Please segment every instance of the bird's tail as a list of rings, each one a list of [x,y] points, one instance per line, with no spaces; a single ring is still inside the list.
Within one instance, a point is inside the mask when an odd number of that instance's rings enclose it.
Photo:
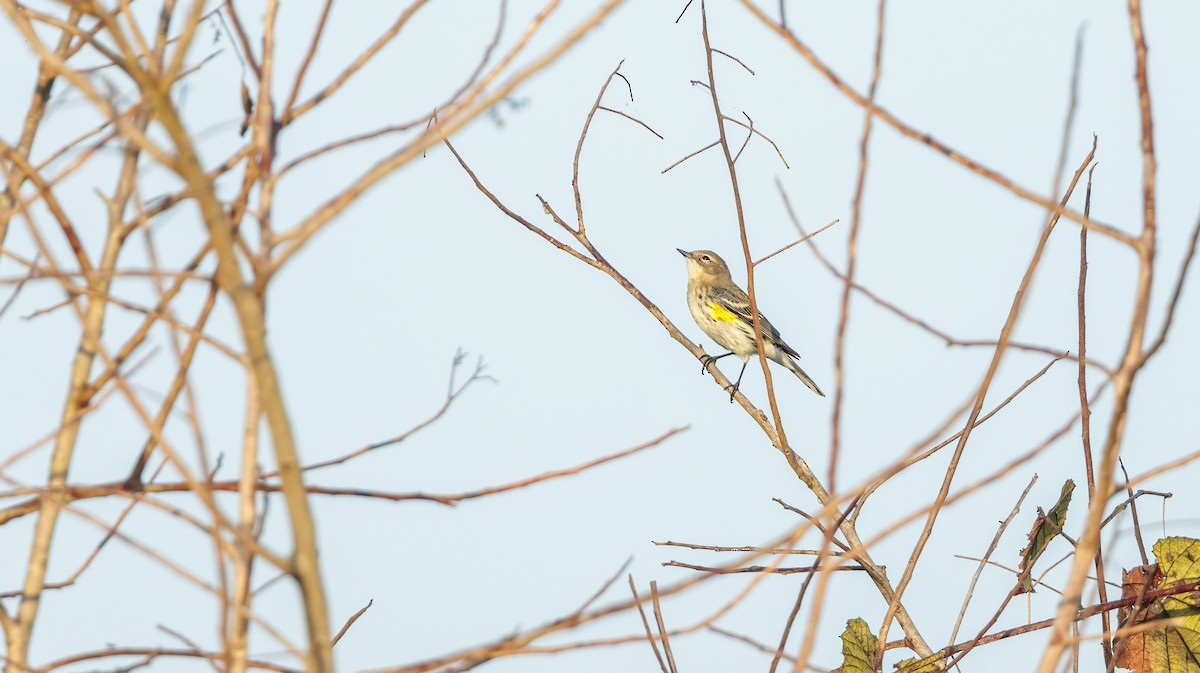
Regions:
[[[777,361],[788,369],[798,377],[807,387],[820,396],[825,397],[825,395],[817,385],[803,370],[793,359],[785,355]]]

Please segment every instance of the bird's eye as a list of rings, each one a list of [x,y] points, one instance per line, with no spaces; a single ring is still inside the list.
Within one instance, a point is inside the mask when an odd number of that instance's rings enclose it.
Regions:
[[[712,261],[710,256],[706,255],[704,255],[703,257],[702,255],[702,260],[706,262],[710,262]]]

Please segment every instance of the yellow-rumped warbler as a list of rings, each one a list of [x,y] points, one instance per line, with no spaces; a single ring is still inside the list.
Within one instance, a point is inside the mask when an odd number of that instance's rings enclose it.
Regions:
[[[754,332],[749,297],[732,279],[728,266],[715,252],[704,250],[689,252],[676,248],[686,258],[688,270],[688,305],[693,318],[704,333],[730,352],[719,356],[706,355],[703,360],[705,367],[711,362],[729,355],[738,355],[743,361],[743,368],[731,391],[731,401],[739,386],[749,359],[757,354],[757,344],[752,336]],[[783,366],[796,375],[808,388],[824,398],[824,393],[796,363],[799,354],[783,341],[778,330],[759,312],[759,325],[763,338],[763,349],[766,357]]]

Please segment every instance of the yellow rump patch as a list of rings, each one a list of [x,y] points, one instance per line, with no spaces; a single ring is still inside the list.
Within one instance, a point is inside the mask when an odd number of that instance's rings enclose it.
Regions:
[[[741,319],[736,315],[721,305],[716,303],[710,303],[708,307],[711,317],[716,320],[726,322],[737,322]]]

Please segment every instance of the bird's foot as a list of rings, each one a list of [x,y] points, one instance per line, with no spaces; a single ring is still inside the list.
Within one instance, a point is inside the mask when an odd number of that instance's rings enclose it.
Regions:
[[[709,366],[715,361],[733,354],[732,351],[724,354],[715,356],[707,354],[700,356],[700,360],[702,364],[702,374],[706,372]]]

